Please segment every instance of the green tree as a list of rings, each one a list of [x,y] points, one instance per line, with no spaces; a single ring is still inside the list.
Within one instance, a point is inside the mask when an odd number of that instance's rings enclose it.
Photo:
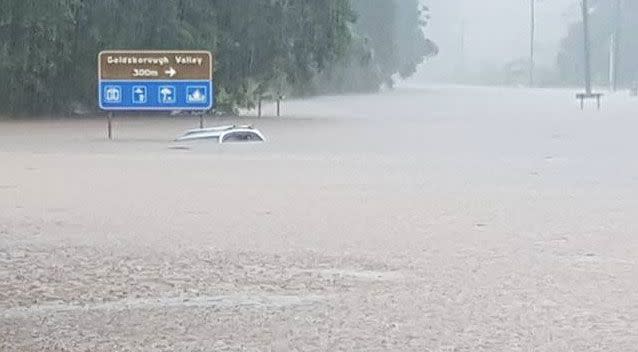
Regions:
[[[159,3],[153,0],[4,0],[0,17],[0,67],[4,84],[0,85],[0,113],[15,115],[65,113],[82,108],[93,111],[97,105],[96,59],[99,51],[109,49],[195,49],[210,50],[216,54],[215,81],[219,95],[217,99],[221,108],[232,109],[238,106],[253,107],[257,96],[267,94],[303,95],[340,91],[375,91],[383,81],[390,84],[393,74],[409,75],[427,54],[417,0],[166,0]],[[357,76],[358,84],[339,83],[338,78],[348,80],[349,76]]]
[[[396,74],[401,78],[407,78],[416,72],[417,68],[425,59],[438,54],[438,47],[431,41],[425,37],[424,32],[429,16],[427,7],[421,7],[418,0],[353,0],[352,5],[357,18],[353,27],[352,41],[346,57],[336,61],[329,72],[321,75],[317,84],[320,92],[375,92],[382,86],[393,87]]]

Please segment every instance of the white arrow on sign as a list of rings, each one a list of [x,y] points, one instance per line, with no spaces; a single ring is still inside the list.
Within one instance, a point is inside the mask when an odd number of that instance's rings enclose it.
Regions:
[[[174,77],[177,73],[177,72],[173,67],[169,67],[169,69],[165,71],[165,74],[169,76],[170,77]]]

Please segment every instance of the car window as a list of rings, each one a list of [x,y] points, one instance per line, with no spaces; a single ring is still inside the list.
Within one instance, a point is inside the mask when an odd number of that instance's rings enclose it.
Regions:
[[[253,132],[231,132],[225,135],[224,136],[222,142],[256,142],[263,141],[263,139],[257,134]]]

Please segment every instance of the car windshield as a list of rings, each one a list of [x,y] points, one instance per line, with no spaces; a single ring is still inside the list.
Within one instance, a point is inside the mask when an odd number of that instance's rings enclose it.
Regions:
[[[533,352],[638,352],[638,0],[0,0],[0,352]]]

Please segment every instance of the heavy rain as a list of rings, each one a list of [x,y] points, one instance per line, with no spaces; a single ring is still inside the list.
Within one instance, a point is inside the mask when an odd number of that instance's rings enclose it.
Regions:
[[[638,26],[638,4],[631,1],[467,0],[179,0],[130,2],[122,0],[2,0],[0,16],[0,351],[634,351],[638,343],[638,165],[634,153],[638,148],[638,44],[632,35]],[[148,58],[142,64],[125,57]]]

